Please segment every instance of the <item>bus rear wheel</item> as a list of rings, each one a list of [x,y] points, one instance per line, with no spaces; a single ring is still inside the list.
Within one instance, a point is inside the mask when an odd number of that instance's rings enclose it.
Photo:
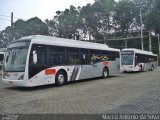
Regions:
[[[154,69],[154,66],[152,64],[151,71],[155,70]]]
[[[102,76],[104,79],[108,77],[109,73],[108,68],[105,67],[103,70]]]
[[[141,64],[140,68],[140,72],[143,72],[143,69]]]
[[[56,86],[61,86],[65,84],[67,79],[66,77],[67,77],[65,73],[66,72],[60,71],[56,74],[55,81]]]

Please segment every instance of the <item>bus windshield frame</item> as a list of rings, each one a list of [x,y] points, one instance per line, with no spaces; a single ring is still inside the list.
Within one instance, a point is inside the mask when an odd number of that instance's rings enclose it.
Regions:
[[[30,44],[30,41],[18,41],[20,42],[15,42],[10,44],[7,49],[5,54],[3,68],[5,73],[6,72],[24,72],[25,70],[27,57],[28,53],[28,49]]]
[[[121,51],[121,65],[133,65],[134,63],[134,51]]]

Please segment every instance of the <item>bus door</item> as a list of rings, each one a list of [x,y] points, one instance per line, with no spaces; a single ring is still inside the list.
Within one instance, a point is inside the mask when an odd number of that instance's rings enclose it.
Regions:
[[[94,77],[98,77],[102,75],[102,70],[101,61],[101,57],[99,53],[98,52],[100,51],[91,51],[91,58],[92,72],[92,76]]]
[[[52,75],[48,74],[49,73],[47,70],[47,74],[45,71],[45,75],[41,75],[43,74],[42,71],[46,69],[47,67],[48,69],[47,62],[47,46],[44,45],[34,44],[33,43],[30,55],[29,66],[29,78],[32,78],[34,75],[34,79],[37,79],[37,83],[39,83],[44,82],[44,79],[46,84],[47,82],[48,84],[48,79],[52,80],[50,76]],[[40,75],[37,75],[38,74]]]
[[[92,63],[92,73],[93,77],[99,77],[100,76],[100,72],[101,74],[102,76],[102,72],[99,71],[101,71],[101,68],[98,62],[94,62],[96,63]]]
[[[93,74],[92,64],[91,66],[90,60],[89,51],[86,49],[81,49],[81,55],[80,53],[81,59],[81,72],[80,79],[84,79],[91,78],[93,77],[92,72]]]

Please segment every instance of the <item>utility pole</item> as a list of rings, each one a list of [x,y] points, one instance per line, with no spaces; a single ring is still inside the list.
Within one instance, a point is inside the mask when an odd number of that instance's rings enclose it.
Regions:
[[[152,47],[151,36],[151,32],[149,30],[149,51],[153,52],[152,51]]]
[[[13,12],[11,12],[11,28],[13,28]]]
[[[13,12],[11,12],[11,30],[13,27]],[[9,45],[10,41],[11,38],[9,34],[8,43]],[[11,32],[12,34],[12,31]]]
[[[140,24],[141,34],[141,49],[144,50],[143,43],[143,36],[142,23],[143,25],[142,20],[142,8],[140,8],[140,22],[141,26]]]
[[[160,57],[160,37],[158,32],[158,39],[159,51],[159,59]]]
[[[124,40],[125,44],[125,48],[127,48],[127,40]]]

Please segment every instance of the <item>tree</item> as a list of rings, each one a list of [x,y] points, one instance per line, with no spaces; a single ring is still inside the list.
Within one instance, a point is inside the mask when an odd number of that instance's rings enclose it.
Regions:
[[[152,0],[152,3],[150,3],[151,8],[147,15],[146,14],[145,23],[146,26],[145,26],[148,31],[152,31],[157,34],[160,33],[160,21],[159,23],[160,19],[160,1],[158,0],[154,0],[154,3]]]
[[[132,30],[134,29],[138,30],[138,25],[139,27],[138,22],[140,20],[136,20],[140,18],[138,17],[137,19],[137,16],[139,16],[139,11],[136,7],[136,6],[133,1],[129,0],[121,0],[121,1],[117,3],[114,16],[115,30],[117,32],[121,35],[119,36],[127,37],[125,36],[129,36],[130,33],[134,31]]]
[[[26,21],[25,21],[21,19],[17,20],[14,24],[14,26],[12,29],[10,26],[6,27],[6,29],[2,31],[1,30],[0,40],[4,42],[2,43],[6,45],[5,46],[10,42],[14,40],[18,39],[25,36],[34,35],[46,35],[50,34],[48,32],[48,28],[47,24],[46,24],[41,20],[39,18],[35,17],[36,18],[32,18]]]
[[[109,38],[109,35],[113,33],[114,30],[113,17],[115,9],[116,2],[113,0],[98,0],[94,3],[96,4],[92,7],[96,6],[95,7],[97,12],[98,10],[98,12],[97,16],[99,17],[98,26],[98,33],[101,34],[103,40],[104,38],[105,40]],[[97,36],[96,39],[98,39]]]
[[[38,18],[37,17],[33,18],[32,18],[26,21],[26,25],[27,25],[25,28],[26,33],[24,34],[28,36],[29,35],[38,35],[36,34],[41,35],[48,35],[48,29],[47,25],[43,22],[41,22],[43,21]]]
[[[79,23],[80,23],[79,13],[78,9],[73,6],[70,6],[70,9],[65,9],[65,11],[58,11],[56,12],[57,14],[54,18],[52,23],[54,23],[54,26],[57,31],[57,35],[60,37],[68,38],[72,39],[76,39],[75,38],[77,35],[78,31],[77,31],[80,25]]]
[[[83,28],[84,32],[89,34],[89,36],[92,36],[95,40],[99,40],[106,39],[108,34],[110,34],[112,30],[113,26],[112,22],[114,9],[115,1],[113,0],[96,0],[94,4],[93,5],[89,4],[83,7],[82,8],[80,13],[83,19]]]

